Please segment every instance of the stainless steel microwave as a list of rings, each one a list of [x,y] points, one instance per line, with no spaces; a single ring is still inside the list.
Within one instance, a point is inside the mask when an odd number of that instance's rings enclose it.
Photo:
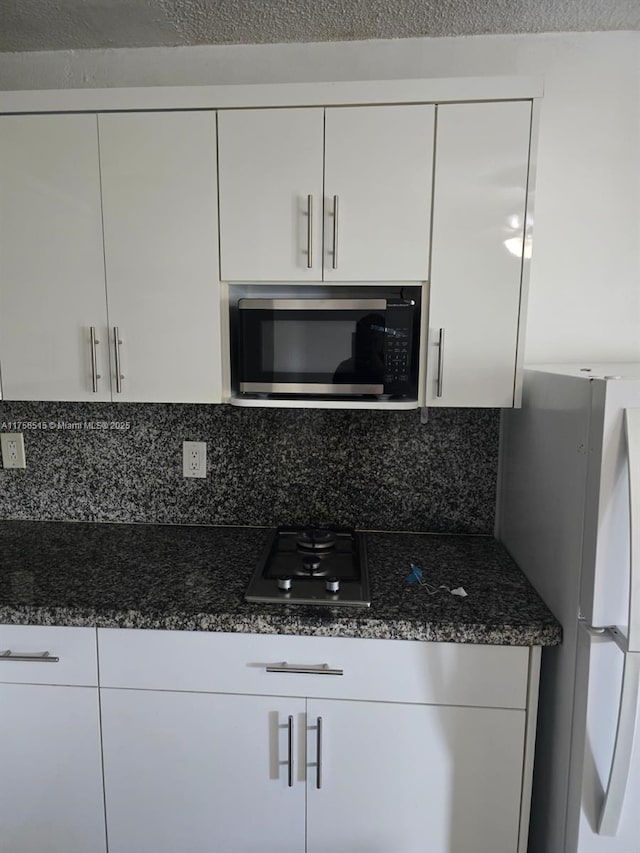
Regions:
[[[361,288],[335,286],[312,295],[307,288],[297,288],[292,293],[281,287],[278,293],[238,299],[233,313],[232,340],[232,383],[234,394],[241,398],[371,400],[412,402],[417,401],[421,288],[417,286],[391,288],[376,286]]]

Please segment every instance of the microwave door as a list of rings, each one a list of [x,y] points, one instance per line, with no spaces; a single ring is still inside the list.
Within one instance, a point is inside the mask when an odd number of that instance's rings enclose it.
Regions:
[[[385,393],[385,313],[388,303],[383,299],[246,299],[239,302],[241,337],[241,371],[239,388],[242,393],[338,396],[380,395]]]

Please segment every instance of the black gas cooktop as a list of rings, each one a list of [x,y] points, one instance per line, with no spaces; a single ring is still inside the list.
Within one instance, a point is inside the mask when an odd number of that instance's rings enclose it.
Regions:
[[[370,599],[364,535],[352,529],[326,526],[304,526],[299,528],[281,527],[273,530],[245,594],[246,601],[339,606],[353,606],[366,607],[370,605]]]

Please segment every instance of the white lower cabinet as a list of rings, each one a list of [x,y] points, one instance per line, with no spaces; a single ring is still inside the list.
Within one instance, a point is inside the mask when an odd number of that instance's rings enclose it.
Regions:
[[[18,684],[0,684],[0,768],[0,850],[4,853],[34,853],[39,850],[51,853],[106,853],[100,750],[98,692],[96,688]]]
[[[90,629],[0,626],[0,813],[0,852],[12,853],[106,853],[106,847],[98,693],[96,675],[96,654],[95,631]]]
[[[110,853],[203,853],[212,849],[248,853],[325,853],[329,850],[396,851],[406,853],[514,853],[518,847],[525,712],[515,710],[443,707],[389,703],[133,690],[106,689],[102,691],[105,792]]]
[[[308,733],[307,840],[306,853],[325,853],[330,850],[402,853],[516,853],[518,845],[525,711],[325,700],[307,702]],[[321,730],[320,749],[317,740],[318,722]]]
[[[531,705],[530,654],[528,649],[396,641],[99,629],[105,792],[109,853],[207,853],[221,850],[236,853],[349,853],[515,853],[526,850],[529,760],[536,711]]]
[[[540,650],[461,644],[149,630],[107,629],[93,629],[0,626],[0,852],[7,853],[285,853],[524,853],[526,845]]]
[[[106,807],[110,853],[204,853],[208,851],[236,851],[240,853],[300,853],[303,848],[305,809],[302,765],[296,766],[304,702],[277,698],[156,691],[106,689],[102,691],[102,710]],[[289,728],[298,742],[289,744]]]

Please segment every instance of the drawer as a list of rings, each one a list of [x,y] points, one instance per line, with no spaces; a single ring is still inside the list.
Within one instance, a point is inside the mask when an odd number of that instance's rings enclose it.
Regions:
[[[93,628],[0,625],[0,682],[39,684],[97,686],[97,665],[96,632]],[[9,650],[11,655],[5,654]]]
[[[529,652],[528,648],[387,640],[118,629],[98,629],[101,687],[113,687],[251,694],[512,708],[526,708]],[[302,671],[268,671],[289,668]]]

